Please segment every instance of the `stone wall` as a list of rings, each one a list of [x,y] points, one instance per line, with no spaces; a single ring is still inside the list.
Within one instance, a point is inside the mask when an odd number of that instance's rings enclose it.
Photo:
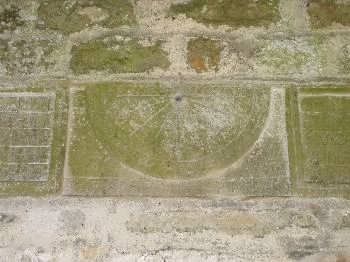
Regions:
[[[314,261],[348,261],[350,234],[349,227],[350,164],[350,0],[341,0],[0,0],[0,194],[5,198],[0,201],[0,225],[5,231],[0,250],[0,261],[52,261],[174,260],[282,261],[303,259]],[[44,242],[32,231],[45,220],[52,221],[42,229],[49,234]],[[110,221],[110,225],[103,229],[104,221]],[[182,246],[181,240],[192,244]],[[123,218],[116,218],[115,213],[120,213]]]

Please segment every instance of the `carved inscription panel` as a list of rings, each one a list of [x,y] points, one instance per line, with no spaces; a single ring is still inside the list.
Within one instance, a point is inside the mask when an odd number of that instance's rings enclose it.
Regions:
[[[54,94],[24,93],[0,93],[0,157],[1,161],[0,170],[0,181],[46,181],[48,177],[50,161],[50,157],[54,108],[54,102],[55,98]]]
[[[38,85],[34,87],[8,89],[4,88],[0,90],[0,195],[12,195],[16,196],[21,195],[44,195],[57,192],[60,188],[64,161],[68,109],[66,88],[62,87],[58,88]]]
[[[292,141],[289,148],[294,150],[292,157],[296,165],[291,169],[294,171],[296,187],[304,193],[310,193],[320,195],[349,195],[350,189],[350,90],[345,88],[315,88],[313,89],[301,89],[292,99],[294,106],[294,112],[298,112],[290,122],[290,137]]]

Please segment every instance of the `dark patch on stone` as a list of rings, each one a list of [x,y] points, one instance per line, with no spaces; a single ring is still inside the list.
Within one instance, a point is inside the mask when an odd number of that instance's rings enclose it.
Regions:
[[[183,97],[184,96],[180,93],[176,94],[174,98],[175,100],[175,101],[179,102],[182,101]]]
[[[350,9],[350,4],[343,3],[339,3],[335,0],[309,0],[307,8],[310,20],[311,26],[316,29],[326,27],[332,25],[333,23],[337,23],[346,26],[350,26],[350,15],[349,17]]]
[[[284,244],[285,251],[289,258],[298,260],[303,258],[304,257],[312,255],[318,252],[323,244],[321,240],[317,238],[305,235],[299,238],[297,238],[287,237],[283,242],[283,246]]]
[[[16,216],[3,213],[0,213],[0,223],[3,224],[11,223],[15,221],[16,217]]]
[[[63,226],[63,230],[67,231],[69,233],[74,233],[80,231],[84,226],[86,218],[84,213],[80,210],[65,210],[61,212],[60,217],[60,221],[62,222]]]
[[[10,6],[6,6],[1,9],[0,10],[0,33],[1,33],[7,30],[11,30],[17,29],[15,28],[24,24],[24,23],[22,19],[19,14],[20,9],[17,7],[13,5],[8,5]]]
[[[350,213],[346,213],[348,214],[344,214],[341,219],[340,229],[341,228],[350,228]]]

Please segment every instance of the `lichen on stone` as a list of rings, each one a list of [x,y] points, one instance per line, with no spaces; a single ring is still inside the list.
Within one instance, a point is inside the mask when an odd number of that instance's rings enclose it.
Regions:
[[[188,42],[187,49],[187,61],[191,68],[192,68],[198,73],[211,70],[218,71],[219,67],[220,59],[220,55],[222,48],[218,40],[214,40],[202,37],[198,37],[200,38],[192,39]]]
[[[261,49],[257,54],[258,62],[263,65],[267,66],[268,70],[272,72],[287,73],[300,73],[312,59],[313,55],[312,53],[312,49],[302,43],[294,42],[286,43],[282,42],[274,42]]]
[[[91,1],[83,0],[72,1],[62,0],[44,0],[38,8],[38,14],[47,27],[51,29],[60,31],[66,34],[80,31],[93,25],[100,25],[109,28],[118,27],[124,25],[130,25],[135,24],[135,18],[131,2],[127,0],[95,0]]]
[[[167,53],[161,49],[162,41],[157,41],[155,44],[144,46],[136,39],[127,40],[103,39],[98,39],[72,47],[72,51],[71,68],[74,73],[81,74],[87,73],[92,70],[99,71],[106,71],[114,73],[128,73],[145,72],[157,67],[164,69],[169,67],[170,63],[167,57]]]
[[[47,70],[52,63],[48,59],[48,57],[55,48],[56,45],[57,44],[49,40],[43,39],[17,39],[17,40],[10,42],[2,44],[0,42],[0,55],[2,62],[3,66],[6,68],[7,74],[11,75],[18,74],[32,74],[41,70]]]
[[[187,3],[173,4],[170,8],[169,15],[174,16],[178,14],[186,14],[187,17],[191,18],[200,23],[208,24],[217,26],[220,25],[227,25],[235,27],[246,26],[267,26],[278,21],[280,19],[279,8],[279,0],[260,0],[256,1],[252,0],[193,0]]]

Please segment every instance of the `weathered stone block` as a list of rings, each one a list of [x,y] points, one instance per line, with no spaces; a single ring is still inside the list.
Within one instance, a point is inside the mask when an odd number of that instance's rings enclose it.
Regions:
[[[256,1],[250,0],[193,0],[185,3],[173,4],[170,9],[170,15],[184,14],[188,17],[193,19],[197,22],[216,26],[225,25],[236,27],[263,26],[267,26],[278,21],[280,18],[279,9],[278,11],[279,4],[279,0],[260,0]]]
[[[349,15],[350,9],[350,1],[324,0],[309,0],[308,3],[308,8],[307,8],[311,25],[312,27],[317,29],[326,27],[338,24],[338,25],[349,26],[350,24],[350,19]]]
[[[125,25],[131,25],[135,24],[135,17],[132,4],[129,0],[95,0],[91,1],[81,0],[75,1],[53,0],[48,0],[46,1],[42,1],[38,9],[38,16],[48,28],[60,31],[66,34],[77,32],[94,25],[98,25],[109,28],[118,27]]]
[[[168,68],[170,64],[167,57],[167,53],[161,49],[162,41],[156,41],[153,43],[147,44],[143,44],[141,39],[132,39],[128,37],[118,36],[114,36],[105,38],[93,40],[89,42],[73,46],[72,51],[71,68],[74,73],[80,74],[87,73],[91,71],[103,71],[111,73],[133,73],[149,71],[157,67],[164,69]]]
[[[288,76],[301,78],[306,77],[326,77],[344,75],[348,75],[350,71],[350,52],[349,43],[350,37],[346,35],[317,34],[319,35],[294,37],[293,39],[286,39],[274,37],[269,39],[265,38],[253,39],[237,39],[229,41],[223,41],[223,46],[218,67],[218,74],[224,74],[228,75],[237,74],[248,74],[255,77],[257,74],[261,76]]]
[[[285,148],[281,139],[284,135],[281,126],[283,113],[279,110],[280,98],[278,92],[270,96],[270,89],[265,87],[239,87],[216,85],[162,85],[157,83],[139,84],[120,82],[116,83],[102,83],[74,88],[72,92],[72,131],[70,135],[69,164],[70,174],[65,178],[66,182],[65,193],[70,194],[93,195],[138,195],[161,196],[204,196],[213,194],[280,195],[288,194],[288,183]],[[250,186],[259,179],[259,187]]]
[[[0,92],[0,176],[0,195],[40,195],[57,192],[61,183],[63,166],[65,142],[67,106],[66,101],[66,93],[64,89],[57,90],[50,88],[28,88],[24,89],[13,89],[9,90],[3,89]]]
[[[302,88],[297,91],[290,90],[287,104],[288,108],[288,118],[290,161],[294,190],[302,195],[311,196],[327,196],[350,197],[350,170],[349,166],[350,160],[350,88],[341,88],[321,87],[319,88]]]
[[[220,60],[220,54],[222,50],[222,46],[220,45],[220,41],[201,37],[189,40],[187,46],[187,62],[190,66],[192,68],[198,73],[211,70],[218,71]]]

